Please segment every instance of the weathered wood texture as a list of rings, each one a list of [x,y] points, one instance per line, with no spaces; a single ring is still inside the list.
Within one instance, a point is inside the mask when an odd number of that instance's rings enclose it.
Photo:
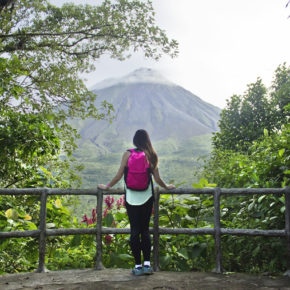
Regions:
[[[168,191],[163,189],[155,188],[154,219],[154,226],[150,229],[150,233],[153,234],[153,266],[155,271],[159,271],[159,236],[163,234],[170,234],[175,235],[179,234],[194,235],[212,235],[215,240],[216,258],[216,263],[215,272],[219,273],[223,272],[222,265],[221,236],[224,235],[280,237],[285,237],[287,241],[287,248],[285,251],[288,258],[287,272],[290,272],[290,187],[284,188],[234,188],[230,189],[218,188],[205,188],[201,189],[185,188],[180,188]],[[46,238],[48,236],[79,235],[96,235],[96,269],[102,269],[102,234],[130,234],[130,228],[110,228],[102,227],[102,217],[103,195],[122,195],[125,193],[123,189],[112,189],[107,191],[96,189],[59,189],[39,188],[17,189],[0,189],[0,195],[11,195],[15,196],[22,195],[36,195],[40,196],[41,203],[40,212],[40,222],[39,229],[35,230],[3,232],[0,232],[0,238],[38,237],[39,241],[39,263],[37,272],[45,272],[45,260]],[[269,230],[247,229],[229,229],[221,228],[220,219],[220,199],[222,195],[226,196],[255,195],[268,194],[285,195],[285,229]],[[176,195],[189,194],[193,195],[208,194],[213,195],[214,199],[214,228],[159,228],[159,202],[161,194],[172,194]],[[48,195],[93,195],[97,197],[97,223],[95,228],[72,228],[46,229],[46,204]]]

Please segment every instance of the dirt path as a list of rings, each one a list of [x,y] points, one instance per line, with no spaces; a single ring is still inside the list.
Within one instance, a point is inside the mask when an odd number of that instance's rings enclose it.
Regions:
[[[283,276],[273,278],[262,276],[257,276],[242,274],[220,274],[196,272],[157,272],[150,276],[135,277],[131,275],[130,270],[124,269],[106,269],[101,271],[97,271],[92,269],[87,269],[83,270],[78,270],[56,271],[45,273],[36,273],[14,274],[0,276],[0,290],[24,289],[29,290],[33,289],[44,290],[48,290],[55,289],[62,290],[66,289],[71,290],[99,290],[122,289],[126,290],[135,289],[173,290],[178,289],[213,289],[217,290],[222,289],[229,289],[233,290],[246,289],[271,289],[290,290],[290,278]]]

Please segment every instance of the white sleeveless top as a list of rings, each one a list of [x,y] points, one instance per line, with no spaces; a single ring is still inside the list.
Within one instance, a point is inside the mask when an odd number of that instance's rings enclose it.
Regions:
[[[149,200],[152,195],[152,193],[151,182],[149,186],[146,190],[142,191],[137,191],[130,189],[127,188],[125,184],[126,196],[126,201],[131,205],[141,205],[145,203]]]

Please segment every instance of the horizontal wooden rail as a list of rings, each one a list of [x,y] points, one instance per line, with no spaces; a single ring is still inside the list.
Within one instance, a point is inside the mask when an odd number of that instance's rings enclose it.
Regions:
[[[92,189],[66,189],[46,188],[47,195],[91,195],[96,196],[100,191],[104,195],[121,195],[125,193],[124,189],[112,189],[108,190]],[[221,188],[220,191],[221,195],[242,195],[265,194],[284,194],[288,187],[283,188],[229,188]],[[181,188],[173,189],[169,191],[164,189],[157,188],[160,195],[161,194],[170,194],[179,195],[188,194],[193,195],[206,194],[214,194],[216,188]],[[15,188],[0,188],[0,195],[41,195],[44,190],[43,188],[27,188],[23,189]]]
[[[180,188],[168,191],[157,188],[155,192],[154,219],[154,226],[150,229],[150,233],[153,234],[153,253],[154,271],[159,270],[159,235],[164,234],[179,235],[177,234],[194,235],[213,235],[215,240],[216,258],[216,266],[215,271],[219,273],[223,272],[222,265],[221,240],[221,235],[254,236],[277,237],[285,237],[287,241],[287,246],[286,253],[288,260],[286,275],[290,276],[290,187],[284,188],[233,188],[229,189],[221,188],[204,188],[200,189],[188,188]],[[96,189],[59,189],[39,188],[17,189],[0,189],[0,195],[39,195],[41,199],[40,216],[40,224],[37,230],[16,231],[6,232],[0,232],[0,238],[39,237],[39,263],[37,272],[45,272],[45,259],[46,237],[51,236],[84,235],[96,235],[97,246],[96,265],[96,269],[102,269],[102,234],[130,234],[130,228],[110,228],[102,227],[102,215],[103,195],[120,195],[124,194],[124,189],[111,189],[107,191]],[[260,195],[265,194],[285,195],[285,230],[269,230],[247,229],[237,229],[221,228],[220,223],[220,198],[222,195],[229,196],[252,195],[254,194]],[[159,202],[161,194],[170,194],[179,195],[188,194],[192,195],[209,194],[214,196],[214,228],[159,228]],[[92,195],[97,197],[97,223],[95,228],[70,228],[46,229],[46,207],[47,197],[51,195]]]
[[[281,237],[286,237],[286,230],[268,230],[246,229],[235,229],[221,228],[221,235],[252,236]],[[180,234],[191,235],[213,235],[216,230],[213,228],[174,228],[176,229],[162,227],[164,228],[159,228],[159,234],[167,234],[176,235]],[[98,233],[96,228],[64,228],[62,229],[46,229],[46,236],[57,236],[80,235],[90,235]],[[28,230],[26,231],[22,231],[0,232],[0,238],[11,238],[32,237],[36,237],[40,235],[40,230]],[[102,227],[101,234],[130,234],[130,228],[118,228]],[[152,235],[154,233],[154,229],[150,227],[149,231]]]

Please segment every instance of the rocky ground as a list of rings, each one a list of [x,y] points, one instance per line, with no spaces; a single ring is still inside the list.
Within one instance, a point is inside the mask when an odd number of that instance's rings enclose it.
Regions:
[[[0,276],[0,290],[25,289],[39,289],[48,290],[55,289],[62,290],[66,289],[71,290],[99,290],[122,289],[126,290],[135,289],[173,290],[178,289],[232,289],[236,290],[243,289],[271,289],[290,290],[290,277],[282,276],[271,277],[267,276],[258,276],[242,274],[221,274],[198,272],[156,272],[150,276],[133,277],[128,269],[106,269],[99,271],[91,269],[83,270],[52,271],[47,273],[36,273],[12,274]]]

